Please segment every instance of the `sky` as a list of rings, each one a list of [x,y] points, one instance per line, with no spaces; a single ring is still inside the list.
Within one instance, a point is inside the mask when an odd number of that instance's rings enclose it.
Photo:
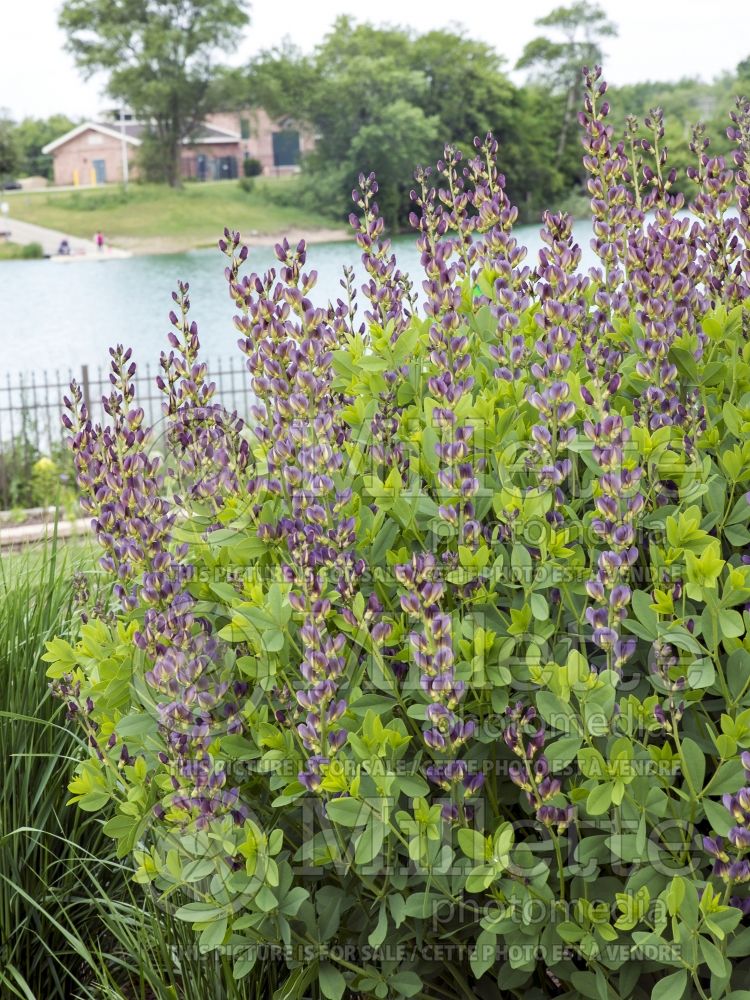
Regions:
[[[750,0],[602,0],[601,5],[619,27],[619,38],[605,40],[605,77],[615,85],[651,79],[674,80],[687,75],[709,80],[750,55]],[[535,35],[534,20],[566,0],[476,0],[469,6],[443,0],[376,0],[367,4],[357,0],[255,0],[252,6],[252,22],[240,47],[226,59],[231,64],[242,64],[260,49],[271,47],[287,36],[304,50],[309,50],[322,38],[336,16],[347,13],[360,20],[406,26],[420,31],[460,24],[469,35],[488,42],[506,57],[511,68],[528,40]],[[76,118],[92,115],[109,104],[103,93],[103,78],[83,81],[63,47],[64,39],[56,23],[61,0],[0,0],[0,109],[6,108],[15,119],[27,116],[44,117],[60,111]]]

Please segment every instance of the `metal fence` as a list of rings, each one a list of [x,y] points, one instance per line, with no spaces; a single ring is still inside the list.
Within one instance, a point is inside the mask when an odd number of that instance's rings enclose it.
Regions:
[[[110,393],[109,368],[84,365],[77,369],[46,371],[11,376],[8,372],[0,386],[0,508],[31,506],[53,499],[35,496],[34,467],[41,456],[51,457],[61,468],[69,464],[65,443],[66,433],[60,421],[64,396],[68,395],[72,378],[80,384],[92,418],[96,422],[106,419],[101,400]],[[246,415],[253,400],[250,379],[242,357],[213,360],[205,359],[210,377],[217,385],[215,400],[228,409]],[[156,427],[161,421],[164,396],[155,383],[160,367],[146,364],[139,367],[135,377],[136,402],[144,410],[146,423]]]

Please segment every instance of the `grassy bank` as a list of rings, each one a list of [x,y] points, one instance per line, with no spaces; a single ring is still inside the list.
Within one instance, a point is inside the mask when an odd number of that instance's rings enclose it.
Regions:
[[[199,184],[191,183],[176,191],[160,185],[132,184],[127,192],[119,187],[96,188],[72,191],[14,194],[9,200],[12,217],[89,239],[98,228],[112,244],[138,252],[169,252],[213,245],[224,226],[238,228],[246,238],[293,233],[314,234],[322,229],[330,239],[343,234],[344,227],[333,220],[294,206],[294,178],[262,178],[256,180],[250,192],[245,192],[236,181]]]
[[[5,260],[30,259],[39,259],[43,257],[43,251],[42,246],[38,243],[34,242],[27,244],[19,244],[12,242],[0,242],[0,261]]]

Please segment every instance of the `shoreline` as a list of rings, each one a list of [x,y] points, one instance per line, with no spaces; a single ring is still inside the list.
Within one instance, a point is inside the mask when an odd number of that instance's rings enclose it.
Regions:
[[[40,242],[46,256],[56,256],[61,241],[66,238],[77,260],[96,258],[113,259],[117,257],[178,254],[216,246],[226,225],[242,234],[243,242],[252,247],[272,247],[285,237],[295,245],[301,238],[310,244],[346,241],[354,237],[345,219],[332,218],[286,203],[277,203],[271,195],[283,182],[265,178],[263,183],[245,193],[233,182],[219,182],[187,187],[178,192],[160,186],[148,185],[135,188],[125,197],[116,185],[65,192],[51,187],[32,192],[14,192],[7,197],[8,212],[0,222],[0,231],[10,231],[9,239],[19,243]],[[104,254],[98,254],[91,234],[101,230],[105,239]]]
[[[121,260],[136,256],[166,255],[186,253],[197,250],[216,249],[221,234],[217,233],[215,240],[193,239],[178,237],[138,237],[121,239],[114,242],[105,242],[104,250],[100,251],[93,242],[64,232],[10,218],[4,223],[10,227],[14,243],[18,241],[21,246],[36,241],[42,246],[45,255],[37,260],[47,259],[57,263],[73,264],[97,261],[101,263],[113,260]],[[271,233],[251,232],[242,236],[242,242],[249,247],[273,247],[285,238],[293,245],[304,239],[307,245],[336,242],[353,242],[353,236],[345,230],[328,227],[313,228],[305,227],[296,227]],[[71,254],[65,257],[56,253],[62,239],[67,239],[71,249]],[[14,261],[22,258],[7,258]]]
[[[304,239],[307,245],[325,243],[353,241],[353,237],[344,229],[298,227],[279,231],[272,233],[263,233],[252,231],[248,234],[241,234],[242,242],[249,247],[267,247],[271,248],[285,238],[293,245]],[[186,253],[197,250],[216,249],[221,233],[217,233],[215,240],[209,241],[162,237],[127,238],[111,245],[134,256],[164,255]]]

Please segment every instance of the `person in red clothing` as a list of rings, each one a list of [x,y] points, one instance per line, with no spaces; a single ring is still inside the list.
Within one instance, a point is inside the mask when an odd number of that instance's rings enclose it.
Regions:
[[[98,251],[102,253],[104,246],[104,237],[101,231],[97,230],[94,238]]]

